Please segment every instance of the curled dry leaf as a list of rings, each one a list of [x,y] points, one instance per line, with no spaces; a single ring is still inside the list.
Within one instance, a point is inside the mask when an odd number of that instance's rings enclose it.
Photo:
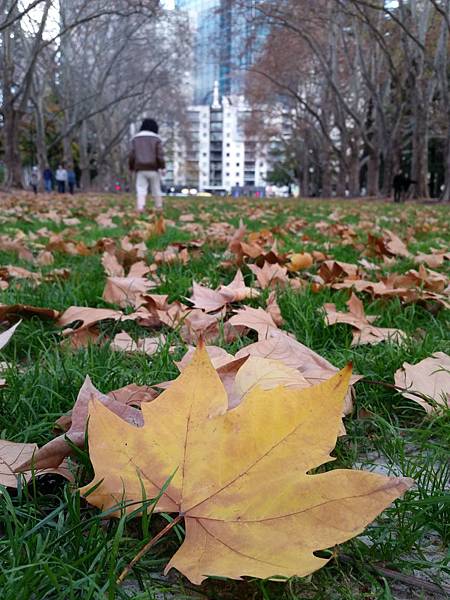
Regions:
[[[160,497],[153,510],[178,514],[176,522],[184,518],[186,534],[185,540],[165,569],[176,568],[195,584],[201,583],[207,575],[234,578],[249,576],[262,578],[304,576],[324,566],[328,560],[314,556],[314,552],[342,542],[360,533],[378,514],[412,485],[410,479],[392,478],[364,471],[338,470],[312,475],[307,472],[333,459],[329,456],[341,427],[342,407],[351,372],[347,368],[319,386],[296,390],[279,387],[266,391],[256,388],[249,392],[238,407],[229,412],[226,392],[204,349],[199,348],[192,362],[174,383],[153,402],[143,405],[144,427],[137,428],[124,423],[99,402],[91,402],[89,413],[89,450],[95,473],[94,481],[80,490],[91,504],[106,510],[122,502],[139,503],[142,499]],[[128,513],[137,508],[135,504],[127,507]]]
[[[416,402],[425,409],[427,413],[437,412],[444,407],[450,407],[450,356],[442,352],[437,352],[432,356],[425,359],[414,365],[405,362],[401,368],[397,370],[394,376],[396,386],[403,388],[402,395]],[[425,397],[429,397],[430,401],[427,401]]]
[[[335,305],[331,303],[324,305],[325,315],[325,322],[329,325],[333,325],[339,323],[345,323],[353,326],[353,338],[352,345],[375,344],[389,340],[394,343],[399,343],[406,338],[406,334],[401,330],[393,328],[382,328],[372,325],[372,322],[378,318],[378,316],[366,316],[363,304],[353,292],[347,304],[349,311],[348,313],[337,311]]]
[[[77,325],[76,330],[78,331],[82,329],[88,328],[104,320],[119,320],[123,317],[123,313],[117,310],[96,308],[72,306],[65,310],[59,318],[57,324],[61,327],[65,329],[71,325]]]
[[[225,297],[230,298],[230,302],[239,302],[243,301],[247,299],[255,298],[259,297],[260,293],[258,290],[248,287],[245,284],[244,278],[240,269],[239,268],[233,280],[230,284],[226,285],[222,285],[219,289],[219,293],[224,294]]]
[[[281,312],[280,308],[278,304],[276,296],[276,291],[272,290],[269,295],[266,310],[269,315],[270,315],[274,322],[277,327],[281,327],[284,321]]]
[[[361,269],[355,264],[332,260],[327,260],[321,264],[318,274],[324,283],[333,283],[338,281],[347,280],[359,279],[361,275]]]
[[[257,331],[259,337],[266,338],[269,330],[278,328],[270,314],[261,308],[254,308],[246,306],[245,308],[237,310],[235,315],[232,316],[228,321],[229,324],[233,326],[242,326]]]
[[[135,342],[127,332],[121,332],[116,335],[113,340],[110,347],[114,351],[120,351],[130,353],[144,353],[148,355],[154,355],[166,342],[165,336],[155,337],[148,337],[139,339]]]
[[[103,294],[103,298],[106,302],[117,305],[124,308],[128,306],[136,307],[139,303],[140,296],[147,293],[156,286],[155,282],[149,280],[142,277],[135,277],[129,276],[127,277],[108,277]]]
[[[288,270],[292,272],[296,272],[302,270],[310,268],[313,264],[314,260],[312,255],[307,252],[303,253],[299,253],[293,254],[289,257],[289,262],[287,265]]]
[[[59,311],[52,309],[21,304],[15,304],[13,305],[0,305],[0,320],[11,320],[20,317],[26,318],[35,316],[43,319],[56,320],[60,315]]]
[[[20,325],[21,321],[20,321],[5,331],[1,333],[0,334],[0,350],[4,348],[7,345],[14,334],[16,329]]]
[[[93,398],[106,406],[122,420],[131,423],[137,427],[142,426],[143,422],[141,411],[100,392],[94,387],[89,377],[87,376],[80,390],[76,401],[72,410],[70,427],[66,433],[53,439],[35,452],[33,458],[26,459],[16,467],[16,471],[28,470],[32,465],[38,469],[54,468],[59,466],[63,460],[71,454],[71,449],[65,438],[73,444],[81,448],[85,445],[86,429],[88,414],[88,404]]]
[[[232,292],[223,292],[216,291],[201,285],[193,281],[193,294],[189,300],[193,303],[194,308],[204,310],[207,312],[215,312],[223,308],[228,303],[232,301],[233,296]]]
[[[185,316],[180,332],[181,337],[187,344],[196,343],[201,338],[207,342],[215,341],[219,336],[219,325],[218,320],[221,316],[220,314],[210,315],[201,310],[195,309],[188,312],[187,316]]]
[[[46,469],[37,469],[32,459],[38,451],[38,446],[34,443],[17,443],[4,440],[0,440],[0,485],[11,488],[16,488],[20,477],[24,478],[26,482],[30,481],[33,475],[30,469],[17,472],[17,467],[24,463],[32,464],[35,476],[50,474],[55,474],[60,475],[73,482],[73,477],[65,461],[61,461],[61,463],[54,467]]]
[[[109,277],[125,277],[125,272],[124,267],[120,264],[117,257],[115,253],[111,252],[105,252],[102,257],[101,262],[104,269],[106,273]]]
[[[248,265],[250,269],[255,275],[259,284],[262,289],[271,288],[278,286],[284,286],[289,285],[289,280],[287,276],[287,269],[279,265],[278,263],[272,264],[265,262],[262,268],[261,268],[253,264]]]
[[[445,260],[450,260],[450,252],[440,251],[435,253],[427,254],[421,253],[415,256],[414,261],[419,264],[425,263],[430,269],[434,269],[439,268],[443,265]]]

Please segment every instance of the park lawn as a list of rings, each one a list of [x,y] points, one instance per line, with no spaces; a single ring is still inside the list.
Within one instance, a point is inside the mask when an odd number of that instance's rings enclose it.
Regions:
[[[2,600],[128,598],[181,598],[289,600],[336,599],[444,598],[449,581],[450,500],[449,491],[450,410],[427,416],[420,406],[384,384],[394,384],[394,373],[405,362],[416,363],[437,351],[450,353],[448,311],[428,309],[415,303],[405,305],[398,299],[373,300],[368,294],[359,294],[367,313],[381,315],[375,325],[402,329],[409,336],[402,346],[387,342],[372,346],[351,346],[352,335],[349,325],[326,326],[320,308],[329,301],[343,311],[349,292],[324,288],[317,291],[309,285],[304,289],[277,289],[277,297],[285,323],[282,328],[340,368],[352,361],[355,371],[367,379],[357,383],[354,412],[344,420],[348,434],[338,440],[333,467],[360,468],[413,478],[417,484],[403,498],[392,505],[360,536],[338,547],[341,557],[309,577],[280,583],[251,580],[239,582],[215,579],[195,588],[175,571],[163,578],[163,568],[180,544],[181,527],[143,557],[123,587],[115,586],[116,577],[150,537],[166,523],[161,515],[147,520],[106,520],[77,494],[76,487],[90,481],[92,472],[87,450],[76,454],[81,465],[74,486],[53,475],[38,478],[17,490],[0,488],[0,587]],[[151,265],[154,252],[165,249],[168,244],[198,238],[179,217],[189,213],[200,227],[205,244],[186,263],[163,264],[157,269],[162,283],[152,293],[168,294],[170,302],[191,296],[193,280],[215,289],[232,281],[237,268],[220,265],[227,246],[204,233],[211,223],[226,222],[238,228],[241,217],[250,231],[272,230],[280,251],[323,251],[336,260],[357,264],[362,251],[318,231],[317,222],[349,224],[355,230],[358,243],[367,244],[367,222],[395,232],[406,242],[412,255],[450,246],[448,206],[412,204],[398,206],[383,202],[298,200],[235,200],[221,199],[171,199],[166,203],[169,223],[165,234],[147,236],[147,261]],[[0,359],[9,363],[6,388],[0,389],[0,439],[43,444],[51,439],[54,421],[71,408],[87,373],[102,393],[133,383],[151,385],[177,377],[176,363],[187,349],[177,330],[166,330],[167,344],[152,357],[111,351],[108,344],[76,349],[61,344],[60,329],[53,323],[33,318],[24,319]],[[106,237],[118,240],[149,223],[151,218],[137,219],[132,212],[132,199],[125,196],[81,196],[49,199],[19,194],[13,199],[3,196],[0,217],[0,236],[22,236],[44,247],[51,232],[90,244]],[[70,277],[34,286],[26,280],[13,280],[1,296],[1,304],[29,304],[63,311],[70,306],[109,307],[102,297],[106,279],[99,252],[85,257],[54,251],[54,265],[35,267],[12,251],[0,250],[0,266],[13,265],[45,273],[57,268],[70,268]],[[378,257],[368,257],[386,272],[404,273],[417,266],[411,258],[399,258],[387,265]],[[123,211],[123,216],[113,217],[116,227],[101,227],[94,218],[109,209]],[[229,344],[222,339],[219,344],[232,354],[255,339],[251,333]],[[47,218],[50,209],[81,221],[73,226]],[[291,219],[305,219],[302,229],[294,233],[284,227]],[[268,289],[246,304],[265,307]],[[132,323],[127,330],[141,338],[152,333]],[[245,265],[243,271],[247,285],[255,285],[254,275]],[[449,261],[437,270],[449,275]]]

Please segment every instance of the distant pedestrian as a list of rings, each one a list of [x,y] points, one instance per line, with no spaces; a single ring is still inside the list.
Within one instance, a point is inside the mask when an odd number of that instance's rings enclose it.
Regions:
[[[137,211],[142,213],[145,209],[148,190],[149,186],[154,201],[156,212],[162,214],[163,205],[161,187],[161,172],[163,176],[166,165],[162,143],[158,134],[159,128],[157,122],[153,119],[144,119],[139,133],[135,135],[132,141],[129,157],[129,169],[136,172],[136,191],[137,195],[136,206]]]
[[[402,202],[402,197],[404,189],[405,182],[405,178],[403,172],[399,170],[396,174],[393,179],[394,201],[396,203]]]
[[[76,184],[76,175],[72,165],[71,165],[67,171],[67,181],[70,194],[74,195],[74,191]]]
[[[35,194],[37,194],[39,182],[39,170],[37,166],[32,166],[32,171],[30,177],[30,183],[33,190]]]
[[[43,177],[45,190],[47,192],[52,192],[53,184],[53,173],[49,166],[48,166],[44,169],[43,173]]]
[[[412,179],[408,176],[405,176],[403,180],[403,199],[406,199],[408,195],[410,186],[417,183],[417,181]]]
[[[57,169],[55,178],[57,183],[58,194],[59,193],[65,193],[66,189],[67,175],[67,170],[60,164]]]

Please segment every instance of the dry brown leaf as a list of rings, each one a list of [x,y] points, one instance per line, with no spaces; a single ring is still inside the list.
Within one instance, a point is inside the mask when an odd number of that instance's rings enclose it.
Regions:
[[[159,394],[152,388],[148,386],[142,386],[135,384],[130,384],[121,388],[107,393],[107,396],[120,403],[132,406],[139,406],[143,403],[153,401]]]
[[[431,269],[435,269],[441,267],[444,263],[445,260],[450,260],[450,252],[440,251],[435,253],[429,254],[420,253],[414,257],[414,261],[419,264],[424,263]]]
[[[223,308],[228,303],[233,301],[233,292],[227,291],[223,292],[216,291],[201,285],[193,281],[193,291],[192,295],[188,300],[193,303],[194,308],[204,310],[207,312],[215,312]]]
[[[67,442],[66,437],[75,445],[82,448],[85,442],[87,420],[88,416],[88,405],[91,400],[95,399],[103,404],[116,415],[125,421],[139,428],[143,423],[143,418],[141,412],[133,407],[118,401],[98,391],[93,385],[88,375],[80,390],[72,411],[70,428],[65,434],[53,439],[35,452],[33,458],[24,459],[21,464],[17,463],[16,470],[21,471],[29,469],[32,465],[38,469],[57,468],[63,460],[71,454],[71,448]]]
[[[66,329],[68,327],[74,324],[79,326],[74,328],[78,331],[85,328],[88,328],[104,320],[119,320],[123,317],[123,313],[120,311],[108,309],[71,306],[62,313],[57,322],[58,326]]]
[[[33,469],[36,477],[47,474],[58,474],[73,482],[73,477],[68,468],[67,464],[63,461],[58,465],[52,468],[35,470],[33,462],[33,458],[38,451],[38,446],[34,443],[17,443],[4,440],[0,440],[0,485],[11,488],[16,488],[19,480],[22,476],[28,483],[32,478],[33,474],[30,469],[22,471],[19,474],[16,469],[25,462],[33,464]]]
[[[124,308],[129,306],[138,307],[141,296],[148,293],[152,288],[156,287],[156,283],[143,277],[109,277],[108,276],[102,298],[107,302]]]
[[[277,301],[276,294],[275,290],[270,292],[267,303],[266,311],[272,318],[274,322],[277,327],[281,327],[284,321],[281,312],[280,308]]]
[[[262,268],[252,264],[248,265],[250,269],[255,275],[259,284],[262,289],[271,288],[278,286],[284,286],[289,285],[289,280],[287,276],[287,269],[279,265],[278,263],[272,264],[265,262]]]
[[[395,385],[405,390],[400,393],[405,397],[414,401],[424,408],[427,413],[439,412],[444,407],[450,407],[450,356],[442,352],[437,352],[432,356],[425,359],[414,365],[405,362],[401,368],[397,370],[394,376],[395,380]],[[420,396],[429,397],[429,401]]]
[[[225,298],[230,298],[229,302],[240,302],[245,300],[258,297],[261,294],[258,290],[248,287],[245,284],[244,278],[240,269],[239,268],[232,282],[226,286],[222,285],[219,289],[219,293],[224,294]]]
[[[43,319],[56,320],[60,313],[54,309],[50,309],[21,304],[16,304],[14,305],[0,305],[0,321],[5,319],[8,320],[14,319],[18,317],[23,317],[23,318],[36,316]]]
[[[105,252],[102,257],[101,261],[104,269],[106,273],[109,277],[125,277],[125,271],[123,267],[119,262],[116,254],[109,252]]]
[[[312,255],[307,252],[303,253],[299,253],[293,254],[289,257],[289,262],[287,265],[287,269],[292,272],[296,272],[302,270],[310,268],[313,264],[314,260]]]
[[[148,355],[154,355],[166,342],[165,336],[155,337],[148,337],[139,339],[135,342],[127,332],[122,332],[117,334],[116,334],[110,346],[111,350],[116,351],[121,351],[129,353],[144,353]]]
[[[37,256],[35,261],[37,265],[44,266],[48,266],[53,264],[54,262],[54,257],[52,253],[49,251],[45,250],[40,252]]]
[[[379,316],[366,316],[363,304],[353,292],[347,304],[349,309],[348,313],[337,311],[335,305],[330,303],[324,305],[325,315],[325,320],[328,325],[333,325],[339,323],[345,323],[350,325],[354,328],[352,345],[375,344],[388,340],[394,343],[399,343],[407,337],[404,332],[398,329],[390,328],[382,328],[371,325]]]
[[[221,315],[210,315],[198,309],[194,309],[189,311],[183,320],[183,324],[180,331],[181,338],[188,344],[197,343],[201,337],[206,342],[211,342],[215,340],[219,337],[219,327],[218,320]]]
[[[1,333],[0,334],[0,350],[4,348],[7,345],[14,334],[16,329],[20,325],[21,321],[20,321],[5,331]]]
[[[277,326],[270,314],[261,308],[257,308],[245,307],[245,308],[237,310],[235,314],[228,320],[228,323],[233,326],[239,326],[248,328],[257,331],[259,337],[266,338],[270,329],[276,329]]]
[[[332,260],[327,260],[321,264],[320,268],[318,273],[324,283],[334,283],[338,281],[347,280],[359,279],[361,275],[361,269],[355,264]]]

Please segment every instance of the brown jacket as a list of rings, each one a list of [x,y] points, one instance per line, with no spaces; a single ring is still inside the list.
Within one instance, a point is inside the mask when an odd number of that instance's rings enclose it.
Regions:
[[[129,158],[129,168],[133,171],[141,171],[145,170],[152,171],[156,171],[160,169],[165,169],[165,162],[164,153],[161,140],[158,135],[148,131],[141,131],[133,138]]]

